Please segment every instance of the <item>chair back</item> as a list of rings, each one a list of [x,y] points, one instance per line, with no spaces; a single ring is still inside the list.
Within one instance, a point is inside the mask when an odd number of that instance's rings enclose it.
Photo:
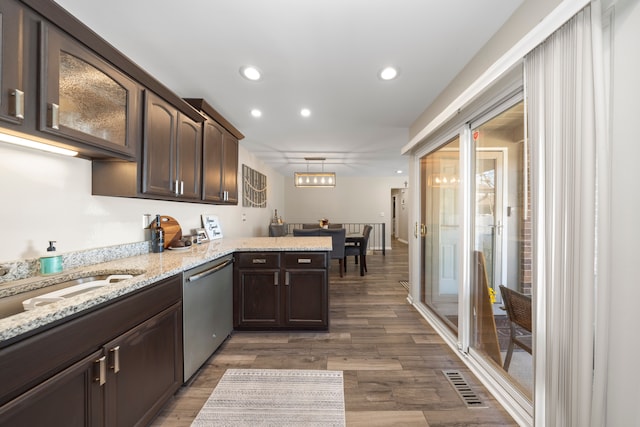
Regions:
[[[330,236],[332,239],[332,250],[330,253],[330,259],[343,259],[345,255],[345,249],[346,231],[344,228],[338,229],[323,229],[321,228],[318,235],[325,236]]]
[[[293,233],[294,237],[297,236],[320,236],[319,232],[320,228],[316,226],[317,227],[313,228],[293,229]]]
[[[529,332],[532,332],[532,316],[531,297],[501,285],[499,286],[505,308],[510,321],[511,321]]]
[[[344,224],[333,223],[329,223],[328,226],[329,229],[335,229],[344,228],[343,225]]]
[[[363,246],[364,246],[363,250],[366,252],[368,245],[370,234],[373,228],[371,225],[368,224],[364,226],[363,231],[364,241]]]

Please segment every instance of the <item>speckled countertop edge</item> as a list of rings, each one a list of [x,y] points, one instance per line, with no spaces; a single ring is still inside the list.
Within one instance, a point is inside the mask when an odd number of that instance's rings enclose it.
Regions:
[[[189,249],[177,251],[167,250],[162,253],[149,253],[68,270],[54,276],[37,277],[0,284],[0,296],[2,291],[9,295],[43,287],[43,283],[52,284],[88,275],[101,274],[112,274],[121,272],[140,273],[132,278],[105,286],[67,299],[30,310],[0,320],[0,343],[41,327],[144,287],[207,262],[235,252],[246,251],[254,252],[261,251],[331,251],[331,237],[255,237],[251,238],[222,239],[194,246]]]

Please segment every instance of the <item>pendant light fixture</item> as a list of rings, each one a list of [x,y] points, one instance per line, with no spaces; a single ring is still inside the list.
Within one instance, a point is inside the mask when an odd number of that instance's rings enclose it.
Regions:
[[[303,158],[307,161],[307,172],[294,172],[294,183],[296,187],[306,187],[329,188],[335,187],[336,183],[336,176],[335,172],[324,172],[324,161],[327,159],[323,157],[307,157]],[[322,172],[309,172],[309,161],[322,161]]]

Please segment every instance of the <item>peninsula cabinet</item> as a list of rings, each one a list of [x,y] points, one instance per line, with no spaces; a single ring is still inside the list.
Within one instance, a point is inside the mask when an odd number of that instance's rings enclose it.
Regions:
[[[328,330],[328,265],[326,252],[245,252],[236,254],[234,286],[234,327],[239,330],[308,329]]]
[[[78,426],[147,425],[182,384],[182,312],[180,276],[174,276],[100,308],[0,349],[0,425],[48,426],[53,425]]]
[[[203,176],[202,201],[218,204],[231,204],[236,205],[238,201],[238,160],[239,140],[245,137],[239,131],[202,98],[186,98],[185,100],[207,118],[203,125],[203,164],[202,168]]]
[[[145,109],[143,155],[143,172],[142,193],[188,200],[200,200],[202,137],[202,126],[177,110],[178,109],[151,92],[145,91]]]

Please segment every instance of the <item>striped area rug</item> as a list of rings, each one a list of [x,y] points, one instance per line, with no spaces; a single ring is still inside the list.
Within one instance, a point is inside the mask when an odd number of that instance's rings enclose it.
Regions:
[[[267,369],[228,369],[194,420],[191,426],[345,426],[345,413],[342,371]]]

